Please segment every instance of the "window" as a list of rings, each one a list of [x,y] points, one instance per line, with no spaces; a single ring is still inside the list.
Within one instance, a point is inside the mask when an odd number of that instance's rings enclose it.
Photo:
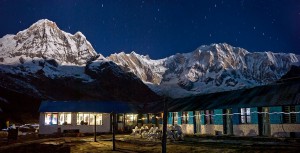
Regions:
[[[57,124],[58,120],[57,122],[58,118],[58,113],[45,113],[45,125],[57,125]]]
[[[214,122],[213,118],[214,112],[213,110],[206,110],[205,113],[205,124],[213,124]]]
[[[95,120],[95,114],[96,116],[96,125],[100,125],[104,124],[102,122],[102,114],[100,113],[77,113],[77,125],[94,125],[95,121],[94,118]]]
[[[246,124],[247,123],[251,123],[251,115],[250,108],[241,108],[240,111],[241,115],[240,116],[240,123]]]
[[[291,112],[295,112],[295,106],[283,106],[283,113],[284,111],[283,118],[283,123],[296,123],[296,115],[295,113],[291,113]]]
[[[173,120],[174,118],[173,122],[173,126],[174,125],[178,124],[178,112],[174,112],[173,115]]]
[[[131,126],[132,125],[136,125],[137,123],[137,114],[126,114],[125,119],[125,124]]]
[[[70,112],[68,113],[59,113],[59,120],[58,124],[61,125],[66,125],[71,124],[71,113]]]
[[[188,120],[189,116],[188,117],[188,112],[183,112],[182,115],[183,115],[182,118],[182,124],[188,124]]]
[[[124,118],[123,114],[118,114],[117,117],[117,122],[119,123],[123,123],[123,118]]]

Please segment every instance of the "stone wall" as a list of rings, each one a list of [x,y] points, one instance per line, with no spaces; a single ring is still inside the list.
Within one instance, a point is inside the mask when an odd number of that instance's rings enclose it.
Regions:
[[[258,124],[241,124],[237,125],[233,125],[233,135],[238,136],[255,136],[259,135],[258,126]]]
[[[300,124],[271,124],[271,136],[274,137],[291,137],[291,132],[294,132],[295,133],[295,137],[300,137]]]

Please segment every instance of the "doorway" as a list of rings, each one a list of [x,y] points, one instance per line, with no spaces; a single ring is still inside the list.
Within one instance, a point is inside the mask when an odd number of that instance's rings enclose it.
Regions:
[[[201,134],[201,120],[200,111],[195,111],[195,113],[194,111],[195,116],[194,120],[195,118],[194,123],[194,129],[195,133]]]
[[[258,122],[259,120],[259,135],[262,136],[269,136],[271,135],[270,124],[269,109],[269,107],[260,107],[259,109],[258,107],[258,112],[262,112],[259,115]]]

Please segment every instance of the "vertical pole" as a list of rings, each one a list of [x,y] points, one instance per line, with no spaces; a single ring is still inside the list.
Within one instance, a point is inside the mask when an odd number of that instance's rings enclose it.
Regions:
[[[112,132],[113,136],[112,140],[113,142],[113,151],[117,150],[115,148],[115,133],[116,127],[115,126],[116,116],[114,112],[112,114],[113,121],[112,122],[112,128],[113,134]]]
[[[123,113],[123,131],[125,132],[126,131],[125,126],[125,113]]]
[[[166,144],[166,140],[167,134],[166,136],[167,129],[167,125],[168,109],[168,103],[166,97],[164,100],[164,105],[163,120],[163,130],[162,145],[162,153],[166,153],[167,151]]]
[[[98,141],[96,139],[96,131],[97,133],[96,128],[96,114],[94,114],[94,142]]]
[[[147,112],[147,124],[151,123],[150,122],[149,112],[148,114]]]

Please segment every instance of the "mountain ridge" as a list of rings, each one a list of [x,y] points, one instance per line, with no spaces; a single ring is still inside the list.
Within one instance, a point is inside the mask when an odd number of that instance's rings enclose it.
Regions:
[[[275,81],[278,79],[288,71],[292,65],[299,63],[297,55],[290,53],[257,52],[252,53],[242,48],[230,46],[229,44],[223,43],[218,44],[202,45],[192,52],[186,53],[178,53],[162,59],[154,60],[150,59],[149,56],[140,55],[134,52],[128,54],[122,53],[110,55],[108,58],[124,68],[124,70],[132,72],[139,77],[153,90],[163,95],[169,95],[176,98],[201,93],[207,93],[253,87],[259,85],[267,84]]]
[[[126,76],[132,76],[134,81],[139,79],[155,92],[161,95],[166,95],[175,98],[201,93],[207,93],[245,88],[266,84],[276,81],[290,69],[291,65],[299,63],[299,56],[291,53],[255,52],[250,52],[245,49],[238,47],[234,47],[226,43],[216,43],[209,45],[202,45],[192,52],[182,53],[177,53],[168,57],[154,60],[147,55],[140,55],[133,51],[128,54],[123,52],[112,54],[106,57],[96,52],[90,43],[81,32],[77,32],[73,35],[59,29],[55,22],[46,19],[42,19],[33,24],[29,28],[19,32],[15,35],[6,35],[0,39],[0,72],[16,75],[41,75],[53,79],[64,77],[69,77],[82,80],[84,83],[92,82],[98,79],[97,75],[101,75],[101,72],[107,72],[117,77],[126,73]],[[103,67],[111,71],[102,71]]]

